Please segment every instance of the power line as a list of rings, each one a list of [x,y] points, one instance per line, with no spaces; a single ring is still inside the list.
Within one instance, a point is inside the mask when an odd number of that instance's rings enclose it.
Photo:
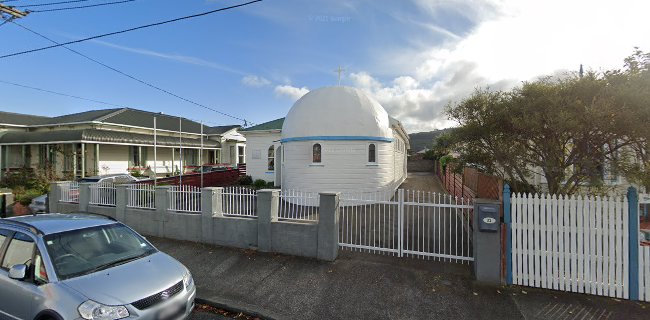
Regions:
[[[62,96],[71,98],[93,102],[111,106],[122,108],[127,108],[136,109],[131,107],[123,105],[110,103],[98,100],[68,94],[49,90],[16,83],[2,80],[0,80],[0,83],[3,83],[11,85],[29,89],[48,93]],[[212,121],[202,120],[193,119],[195,118],[181,117],[195,122],[201,122],[209,124],[218,125],[223,125]]]
[[[48,3],[40,4],[19,5],[13,7],[17,8],[32,7],[46,6],[62,4],[74,3],[92,1],[94,0],[72,0],[70,1],[64,1]],[[6,0],[8,1],[3,1],[6,2],[17,1],[19,0]]]
[[[264,1],[262,0],[254,0],[245,3],[217,9],[201,13],[177,18],[160,22],[154,23],[132,28],[114,32],[108,33],[103,34],[81,39],[44,47],[4,55],[0,56],[0,59],[11,57],[44,50],[87,41],[100,38],[133,31],[150,27],[162,25],[179,21],[212,14],[217,12],[224,11],[232,9],[249,5],[254,3]]]
[[[80,6],[69,7],[57,8],[50,9],[36,10],[27,10],[31,13],[39,13],[46,12],[59,11],[68,10],[79,9],[95,7],[113,5],[126,3],[135,1],[137,0],[121,0],[123,1],[118,1],[103,3],[90,5]]]
[[[241,121],[247,124],[252,123],[247,120],[215,109],[178,95],[170,91],[157,86],[122,71],[106,64],[80,52],[64,45],[63,48],[102,66],[113,71],[129,78],[140,83],[157,90],[177,98],[184,101],[227,117]],[[15,22],[11,22],[14,24],[34,34],[55,44],[59,44],[58,42],[42,34],[20,24]]]
[[[26,88],[34,90],[48,93],[67,97],[82,100],[113,106],[122,108],[126,108],[126,106],[114,104],[97,100],[82,97],[58,92],[40,88],[30,86],[16,83],[2,80],[0,80],[0,83],[3,83],[19,87]]]

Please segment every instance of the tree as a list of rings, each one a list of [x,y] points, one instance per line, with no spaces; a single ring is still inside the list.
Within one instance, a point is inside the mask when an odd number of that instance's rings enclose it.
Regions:
[[[549,77],[524,83],[519,87],[506,91],[492,91],[488,89],[479,89],[466,99],[448,106],[447,113],[450,119],[455,121],[460,125],[450,133],[454,149],[461,155],[458,159],[463,165],[475,167],[487,173],[502,177],[510,182],[515,190],[530,191],[536,189],[531,180],[536,173],[545,176],[550,193],[575,193],[582,185],[597,189],[603,186],[604,172],[609,171],[619,172],[632,179],[650,181],[646,168],[650,166],[650,154],[646,151],[650,128],[650,98],[650,55],[637,51],[625,60],[625,68],[601,73],[589,72],[583,77],[573,74],[567,74],[561,77]],[[637,160],[641,153],[648,163],[641,163]]]

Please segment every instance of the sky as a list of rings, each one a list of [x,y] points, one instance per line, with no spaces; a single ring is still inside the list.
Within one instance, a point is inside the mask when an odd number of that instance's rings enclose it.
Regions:
[[[643,0],[548,0],[542,1],[510,0],[265,0],[248,6],[169,24],[70,45],[74,49],[105,64],[188,99],[255,124],[284,117],[295,101],[311,89],[338,84],[337,68],[342,67],[341,85],[356,87],[366,91],[381,103],[390,115],[399,119],[410,133],[439,129],[453,125],[444,114],[445,105],[461,100],[477,88],[507,89],[541,76],[577,71],[582,63],[587,70],[622,68],[624,58],[632,53],[635,47],[650,52],[650,2]],[[109,105],[50,94],[4,83],[11,82],[127,107],[182,116],[211,125],[243,124],[243,122],[172,97],[87,60],[61,47],[0,59],[0,111],[52,116],[113,107]],[[83,9],[32,13],[16,22],[60,42],[69,41],[247,2],[224,0],[137,0],[121,4]],[[51,45],[47,41],[11,23],[0,26],[0,55]],[[4,4],[13,6],[59,2],[54,0],[14,0]],[[32,8],[32,10],[111,2],[107,0],[93,0],[87,2]]]

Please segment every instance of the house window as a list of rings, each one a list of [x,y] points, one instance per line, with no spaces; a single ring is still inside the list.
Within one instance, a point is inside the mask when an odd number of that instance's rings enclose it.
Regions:
[[[313,163],[321,163],[322,158],[321,157],[321,145],[317,143],[313,145],[313,149],[312,158]]]
[[[269,171],[274,171],[274,157],[275,153],[274,146],[270,146],[268,150],[268,158],[267,162],[268,166],[267,166]]]
[[[368,162],[371,163],[376,163],[376,145],[374,144],[370,144],[368,148]]]
[[[238,163],[244,164],[245,162],[245,147],[243,146],[238,146]]]
[[[130,146],[129,149],[129,154],[130,166],[133,167],[138,167],[141,165],[140,148],[139,146]]]

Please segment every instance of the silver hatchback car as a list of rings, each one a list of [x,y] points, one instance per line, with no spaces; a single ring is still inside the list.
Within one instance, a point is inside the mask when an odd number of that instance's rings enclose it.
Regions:
[[[0,219],[0,319],[125,319],[150,319],[154,320],[185,319],[193,309],[196,290],[191,274],[185,266],[166,254],[159,251],[145,239],[127,226],[110,218],[87,214],[44,214],[42,215]]]

